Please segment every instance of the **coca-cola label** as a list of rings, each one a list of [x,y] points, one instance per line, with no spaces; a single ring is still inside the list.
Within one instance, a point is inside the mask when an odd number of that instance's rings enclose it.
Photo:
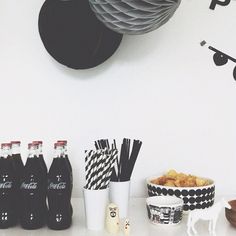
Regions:
[[[0,184],[0,189],[11,189],[12,187],[12,182],[8,181],[9,182],[1,183]]]
[[[32,190],[37,189],[38,185],[39,184],[35,182],[27,183],[24,182],[22,183],[20,188],[23,189],[28,189]]]
[[[66,187],[66,182],[54,183],[51,182],[48,187],[48,189],[61,190],[65,189]]]

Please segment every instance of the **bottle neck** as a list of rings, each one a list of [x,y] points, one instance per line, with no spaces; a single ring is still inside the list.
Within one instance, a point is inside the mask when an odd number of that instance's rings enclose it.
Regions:
[[[29,148],[29,151],[28,158],[38,158],[38,150],[37,146],[33,146]]]
[[[65,154],[63,146],[58,146],[56,147],[55,148],[55,153],[54,157],[57,158],[64,158],[65,156]]]
[[[14,144],[12,144],[12,155],[15,155],[20,154],[20,145]]]
[[[9,158],[7,157],[11,156],[11,151],[10,147],[2,147],[1,150],[1,157],[5,158]]]

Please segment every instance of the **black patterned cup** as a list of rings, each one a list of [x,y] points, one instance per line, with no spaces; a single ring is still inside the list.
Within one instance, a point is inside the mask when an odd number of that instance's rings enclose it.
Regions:
[[[152,182],[150,181],[159,177],[154,176],[147,179],[147,183],[148,195],[151,196],[157,196],[161,195],[166,196],[175,196],[180,198],[183,199],[184,203],[184,211],[186,211],[198,209],[204,209],[210,207],[214,204],[215,192],[215,185],[213,180],[208,179],[211,184],[206,186],[200,187],[171,187],[159,185],[151,183]]]
[[[182,199],[172,196],[154,196],[146,199],[146,204],[148,217],[151,223],[158,225],[175,225],[180,223],[182,219],[183,211],[183,204],[184,204]]]

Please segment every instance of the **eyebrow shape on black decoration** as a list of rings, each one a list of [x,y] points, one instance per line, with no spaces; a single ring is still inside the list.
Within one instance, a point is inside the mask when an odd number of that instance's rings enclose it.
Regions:
[[[222,52],[211,46],[207,47],[214,52],[215,52],[213,56],[213,59],[216,66],[220,66],[225,65],[228,61],[229,60],[234,61],[232,62],[236,63],[236,59]],[[235,80],[236,80],[236,65],[233,71],[233,75]]]
[[[223,6],[227,6],[230,2],[232,0],[223,0],[225,1],[217,0],[212,0],[209,8],[212,10],[214,10],[217,4]]]

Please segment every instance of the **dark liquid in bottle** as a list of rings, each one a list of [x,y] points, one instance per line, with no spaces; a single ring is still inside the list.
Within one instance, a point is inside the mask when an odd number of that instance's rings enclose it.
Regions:
[[[15,192],[16,188],[15,176],[13,168],[11,161],[11,159],[7,158],[9,159],[0,158],[0,228],[2,229],[7,228],[13,226],[17,223],[16,204],[16,196]]]
[[[24,173],[21,184],[20,189],[21,194],[22,204],[20,219],[21,226],[26,229],[37,229],[41,227],[45,224],[46,220],[47,211],[46,200],[46,190],[45,186],[47,185],[45,174],[41,166],[39,158],[28,158],[24,169]]]
[[[48,201],[49,205],[48,224],[49,228],[56,230],[60,230],[64,229],[69,228],[72,222],[72,217],[71,194],[72,190],[71,179],[71,173],[65,158],[54,158],[48,174]]]

